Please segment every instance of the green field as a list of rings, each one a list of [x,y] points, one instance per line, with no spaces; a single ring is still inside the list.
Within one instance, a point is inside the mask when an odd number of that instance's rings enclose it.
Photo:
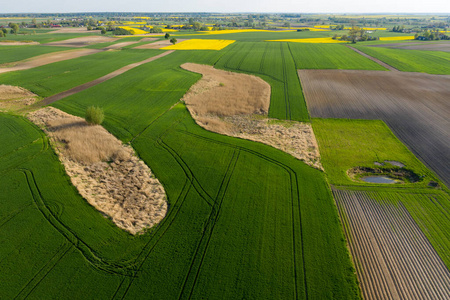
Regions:
[[[347,174],[347,170],[356,167],[367,167],[372,168],[376,167],[375,162],[396,161],[403,163],[406,167],[420,176],[424,176],[419,182],[402,184],[401,186],[412,187],[426,187],[430,180],[438,181],[437,177],[422,164],[395,136],[383,121],[375,120],[324,119],[313,119],[312,124],[319,146],[323,165],[325,169],[331,184],[336,185],[367,185],[367,183],[352,181]]]
[[[450,75],[450,53],[446,52],[414,50],[395,49],[372,47],[355,46],[360,50],[369,55],[375,57],[401,71],[410,72],[422,72],[432,74]],[[389,44],[389,41],[385,42]]]
[[[47,97],[69,89],[79,85],[93,80],[132,63],[138,62],[164,52],[161,50],[139,50],[123,50],[107,51],[89,55],[70,60],[58,62],[27,70],[11,72],[0,74],[0,83],[12,85],[21,86],[42,97]]]
[[[45,46],[47,47],[37,45],[5,46],[2,45],[0,49],[1,54],[0,59],[0,68],[2,64],[15,62],[27,59],[36,56],[49,53],[60,51],[66,51],[72,49],[65,47],[55,47]]]
[[[23,41],[34,41],[38,42],[42,44],[53,42],[70,39],[83,36],[90,35],[98,35],[95,33],[88,32],[84,33],[42,33],[34,35],[35,34],[18,34],[16,35],[12,34],[8,34],[4,39],[8,40]],[[1,37],[0,40],[1,42]]]
[[[378,64],[343,45],[335,44],[317,44],[289,43],[289,47],[295,62],[297,69],[339,69],[362,70],[387,70]]]

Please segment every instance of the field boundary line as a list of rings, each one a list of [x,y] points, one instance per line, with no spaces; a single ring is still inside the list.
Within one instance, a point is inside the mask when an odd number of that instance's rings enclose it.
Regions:
[[[384,62],[378,59],[367,54],[362,51],[351,46],[346,46],[349,48],[359,54],[367,58],[384,67],[391,71],[400,72],[399,70]]]
[[[46,98],[34,105],[35,108],[41,107],[52,103],[60,100],[67,97],[80,92],[118,76],[128,71],[146,63],[148,63],[170,54],[174,52],[174,50],[171,50],[149,58],[139,62],[130,64],[121,68],[101,77],[94,80],[75,87],[66,91],[57,94]]]

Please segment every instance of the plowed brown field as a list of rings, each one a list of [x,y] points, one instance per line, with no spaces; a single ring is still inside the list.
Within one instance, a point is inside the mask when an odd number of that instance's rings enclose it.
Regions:
[[[432,75],[419,73],[371,71],[337,70],[300,70],[299,73],[309,111],[312,117],[329,118],[382,119],[391,129],[411,150],[417,156],[441,178],[447,186],[450,186],[450,100],[450,75]]]
[[[450,299],[450,273],[437,253],[403,204],[381,203],[371,198],[370,193],[359,191],[351,191],[333,190],[349,246],[357,271],[364,299]]]

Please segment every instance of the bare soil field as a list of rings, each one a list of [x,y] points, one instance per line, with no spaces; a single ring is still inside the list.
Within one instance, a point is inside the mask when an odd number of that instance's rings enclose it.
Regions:
[[[380,203],[370,197],[370,193],[359,191],[351,191],[333,190],[339,212],[357,273],[364,299],[450,299],[450,273],[441,259],[403,204],[394,205],[389,203]]]
[[[52,42],[44,44],[43,45],[53,46],[72,47],[86,47],[84,46],[100,43],[108,42],[112,42],[117,40],[117,38],[113,38],[104,36],[87,36],[83,37],[79,37],[71,39],[60,41]]]
[[[47,107],[29,114],[28,118],[43,129],[50,136],[52,143],[72,182],[82,196],[93,206],[111,220],[119,227],[133,234],[140,233],[158,223],[163,219],[167,211],[166,195],[163,187],[145,163],[136,156],[132,148],[124,145],[100,125],[88,125],[84,119],[70,115],[52,107]]]
[[[103,48],[103,50],[112,50],[117,49],[130,45],[137,43],[139,42],[137,41],[132,41],[128,42],[123,42],[114,44],[107,47]]]
[[[58,33],[96,33],[100,34],[100,30],[94,30],[88,31],[86,27],[62,27],[64,28],[59,28],[50,32],[49,33],[49,34]]]
[[[56,52],[51,53],[38,56],[22,61],[18,62],[14,65],[8,64],[8,67],[0,67],[0,73],[4,73],[13,71],[24,70],[37,67],[48,64],[52,63],[71,59],[96,53],[100,52],[103,50],[89,49],[78,49],[76,50],[72,50]]]
[[[10,42],[4,42],[0,41],[0,45],[7,46],[12,46],[29,45],[39,45],[39,43],[37,42],[22,42],[18,41]]]
[[[191,114],[198,124],[208,130],[222,134],[260,142],[284,151],[318,169],[322,169],[318,147],[311,124],[289,121],[280,121],[267,118],[270,102],[270,85],[258,77],[240,73],[236,73],[215,69],[211,66],[189,63],[185,63],[181,67],[190,71],[202,74],[202,79],[192,86],[183,98]]]
[[[437,42],[433,42],[411,43],[399,43],[385,44],[369,45],[372,47],[380,47],[398,49],[419,50],[437,51],[450,52],[450,41],[435,41]]]
[[[135,49],[158,49],[172,45],[173,44],[169,41],[171,40],[162,40],[156,42],[135,47]],[[187,40],[185,39],[177,39],[177,41],[178,43]]]
[[[446,185],[450,187],[450,100],[450,75],[432,75],[420,73],[373,71],[335,70],[300,70],[299,75],[311,117],[328,118],[379,119],[387,123],[396,136],[405,143],[417,157],[436,173]]]

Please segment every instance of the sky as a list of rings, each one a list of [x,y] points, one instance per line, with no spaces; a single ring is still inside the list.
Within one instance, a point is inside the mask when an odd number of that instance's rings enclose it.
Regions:
[[[450,0],[373,0],[369,1],[363,0],[251,0],[227,0],[223,1],[205,0],[89,0],[15,0],[13,1],[2,1],[0,13],[21,13],[33,12],[37,13],[98,12],[224,12],[249,12],[262,13],[267,12],[310,13],[450,13]]]

